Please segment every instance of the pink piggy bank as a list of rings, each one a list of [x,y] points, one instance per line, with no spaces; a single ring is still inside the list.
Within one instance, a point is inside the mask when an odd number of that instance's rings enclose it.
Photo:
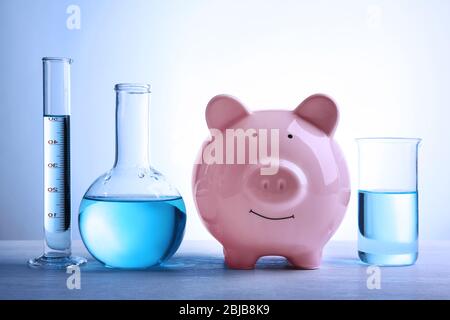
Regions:
[[[343,154],[333,137],[338,121],[338,110],[336,104],[327,96],[319,94],[308,97],[294,111],[273,110],[249,112],[242,103],[233,97],[225,95],[216,96],[207,104],[206,119],[212,137],[204,143],[193,170],[193,194],[198,211],[208,230],[223,246],[226,265],[230,268],[241,269],[253,269],[258,259],[263,256],[284,256],[295,268],[314,269],[320,266],[323,247],[335,232],[343,219],[350,197],[349,174]]]

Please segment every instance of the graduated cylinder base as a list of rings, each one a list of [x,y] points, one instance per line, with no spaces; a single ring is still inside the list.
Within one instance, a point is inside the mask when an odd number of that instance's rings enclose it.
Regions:
[[[87,262],[86,258],[74,256],[55,256],[43,254],[42,256],[28,260],[28,266],[35,268],[50,269],[65,269],[70,266],[75,265],[81,265]]]
[[[65,269],[69,266],[74,265],[80,265],[87,262],[86,258],[71,255],[71,233],[69,228],[65,232],[52,232],[45,230],[44,253],[39,257],[30,259],[28,262],[29,267],[48,269]]]
[[[398,254],[377,254],[367,253],[362,251],[358,251],[358,255],[361,260],[362,261],[368,264],[382,266],[403,266],[412,265],[416,262],[418,257],[418,253]]]

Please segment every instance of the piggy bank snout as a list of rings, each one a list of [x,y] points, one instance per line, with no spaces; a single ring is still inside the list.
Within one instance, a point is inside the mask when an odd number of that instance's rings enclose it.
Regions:
[[[249,175],[247,186],[248,191],[255,197],[259,198],[260,200],[272,202],[285,201],[297,198],[300,196],[302,187],[301,175],[296,168],[291,165],[280,165],[277,173],[270,175],[263,175],[259,167],[254,168]]]

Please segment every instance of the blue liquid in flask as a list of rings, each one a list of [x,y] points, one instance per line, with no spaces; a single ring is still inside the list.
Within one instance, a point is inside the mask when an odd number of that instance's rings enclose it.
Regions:
[[[373,191],[359,190],[359,224],[358,253],[361,260],[367,263],[372,264],[388,266],[409,265],[414,264],[417,259],[418,253],[418,196],[417,192],[395,192]]]
[[[84,196],[80,206],[79,225],[82,238],[88,250],[98,260],[109,267],[139,269],[154,266],[163,262],[174,254],[182,241],[186,219],[186,212],[184,203],[181,197],[173,197],[153,199],[116,198],[102,197],[88,197]]]

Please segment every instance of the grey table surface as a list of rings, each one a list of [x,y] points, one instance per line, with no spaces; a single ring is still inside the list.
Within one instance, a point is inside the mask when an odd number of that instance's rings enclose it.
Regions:
[[[89,255],[80,241],[73,242],[73,254],[88,256],[88,264],[81,268],[81,288],[69,290],[66,284],[67,278],[71,275],[61,271],[49,271],[29,268],[26,263],[27,259],[39,255],[42,249],[41,241],[0,241],[0,299],[251,299],[450,299],[450,242],[433,242],[421,243],[419,260],[415,265],[406,267],[388,267],[380,268],[381,289],[367,289],[368,266],[358,261],[355,242],[329,242],[324,251],[324,257],[320,270],[297,270],[290,268],[283,258],[275,257],[261,258],[255,270],[231,270],[224,267],[221,247],[214,241],[185,241],[175,256],[164,266],[142,271],[115,270],[104,267]]]

